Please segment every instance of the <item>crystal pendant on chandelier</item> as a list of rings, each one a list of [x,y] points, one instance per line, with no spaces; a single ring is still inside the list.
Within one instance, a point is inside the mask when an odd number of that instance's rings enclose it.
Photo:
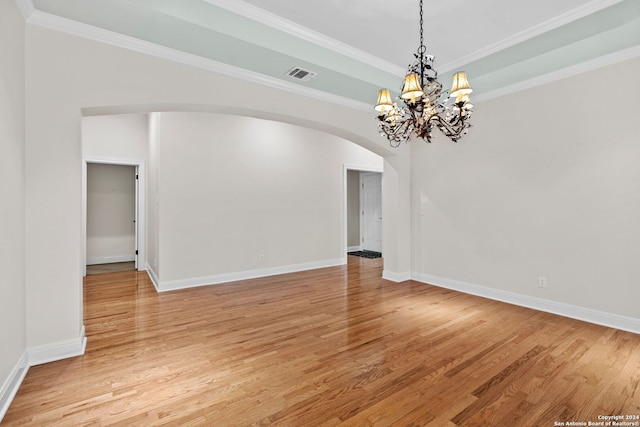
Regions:
[[[408,67],[400,97],[404,105],[400,108],[392,100],[389,89],[380,89],[375,110],[379,113],[377,117],[380,134],[388,139],[393,147],[398,147],[402,141],[407,142],[413,133],[427,142],[431,142],[432,131],[435,126],[446,136],[456,142],[467,133],[473,106],[469,95],[472,91],[464,71],[457,72],[453,77],[453,83],[450,91],[442,91],[442,86],[437,79],[437,72],[434,66],[434,56],[425,54],[426,48],[423,42],[423,1],[420,0],[420,47],[415,55],[416,61]]]

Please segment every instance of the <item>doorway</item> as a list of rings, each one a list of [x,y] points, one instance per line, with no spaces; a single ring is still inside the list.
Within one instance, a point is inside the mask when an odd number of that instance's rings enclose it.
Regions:
[[[381,173],[360,172],[360,179],[361,223],[360,221],[362,251],[377,252],[382,253],[382,224]]]
[[[382,256],[382,170],[373,170],[356,166],[345,165],[345,220],[344,224],[345,236],[344,248],[347,255],[354,255],[367,258],[378,258]]]
[[[84,210],[83,221],[84,248],[83,275],[105,272],[145,269],[143,255],[144,243],[144,187],[143,183],[144,163],[85,160],[83,171],[83,206]]]

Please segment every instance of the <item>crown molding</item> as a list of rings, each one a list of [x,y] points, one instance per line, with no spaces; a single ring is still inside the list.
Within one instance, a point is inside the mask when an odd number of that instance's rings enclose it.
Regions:
[[[22,15],[25,20],[25,21],[29,21],[31,17],[36,10],[31,0],[15,0],[15,2]]]
[[[29,23],[50,29],[63,32],[130,50],[213,72],[303,96],[357,110],[371,112],[371,105],[366,103],[293,83],[199,56],[149,42],[55,15],[36,10],[29,18]]]
[[[361,50],[320,33],[258,7],[240,0],[203,0],[210,4],[227,10],[231,12],[268,26],[293,36],[330,50],[342,55],[355,59],[365,64],[395,75],[405,76],[406,69],[397,65],[384,60],[374,55]]]
[[[474,97],[474,104],[508,95],[517,92],[543,85],[579,74],[635,58],[640,56],[640,45],[625,49],[578,64],[571,66],[546,74],[492,91],[480,94]]]
[[[440,70],[444,73],[456,70],[466,65],[500,51],[511,47],[537,36],[565,25],[589,15],[621,2],[623,0],[593,0],[586,4],[550,19],[484,48],[455,60],[444,64],[440,66]]]
[[[195,55],[145,41],[34,9],[31,0],[15,0],[28,23],[78,36],[145,54],[189,66],[209,71],[325,102],[365,112],[371,112],[371,105],[366,103],[304,86]],[[496,98],[552,82],[557,80],[636,57],[640,55],[640,45],[630,48],[511,85],[492,91],[479,94],[473,98],[476,103]],[[622,0],[594,0],[580,9],[578,14],[575,9],[571,15],[575,19],[619,2]],[[568,13],[553,20],[559,26],[570,21]],[[229,0],[204,0],[211,3],[236,3]],[[549,31],[547,27],[537,26],[539,32]],[[489,54],[487,49],[477,57]],[[507,46],[497,48],[495,44],[491,49],[498,50]],[[237,3],[253,7],[241,1]],[[513,37],[510,43],[517,43]]]

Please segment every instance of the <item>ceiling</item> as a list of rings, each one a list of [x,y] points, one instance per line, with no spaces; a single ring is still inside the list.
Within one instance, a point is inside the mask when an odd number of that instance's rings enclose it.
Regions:
[[[419,44],[419,17],[417,0],[238,0],[18,0],[29,3],[29,21],[130,47],[132,40],[138,41],[137,50],[149,49],[152,54],[198,64],[206,68],[223,70],[227,73],[361,108],[371,108],[380,86],[397,90]],[[485,99],[595,66],[640,55],[640,0],[424,0],[424,34],[427,53],[435,55],[441,82],[448,82],[453,72],[464,68],[474,89],[474,99]],[[317,74],[309,81],[298,81],[285,74],[294,67],[301,67]]]

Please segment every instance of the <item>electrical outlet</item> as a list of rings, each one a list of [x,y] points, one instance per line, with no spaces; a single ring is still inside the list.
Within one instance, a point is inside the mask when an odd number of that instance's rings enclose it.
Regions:
[[[543,288],[546,289],[547,287],[547,278],[542,276],[539,277],[538,286],[539,288]]]
[[[264,254],[260,254],[259,257],[259,262],[262,263],[264,262]]]

